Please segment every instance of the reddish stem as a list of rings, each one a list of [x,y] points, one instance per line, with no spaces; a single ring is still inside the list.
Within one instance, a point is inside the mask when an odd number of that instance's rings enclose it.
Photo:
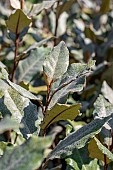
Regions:
[[[17,66],[16,57],[18,56],[18,52],[19,40],[19,34],[16,34],[15,47],[14,61],[14,63],[13,68],[11,81],[14,82],[14,77]]]
[[[20,0],[20,7],[23,11],[24,7],[24,0]]]

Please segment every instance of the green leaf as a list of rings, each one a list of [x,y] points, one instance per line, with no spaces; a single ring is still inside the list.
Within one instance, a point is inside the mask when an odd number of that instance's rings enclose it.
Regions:
[[[80,168],[78,169],[82,169],[82,167],[86,170],[88,169],[85,168],[85,164],[88,164],[90,161],[89,155],[88,154],[87,145],[85,146],[84,147],[79,149],[75,148],[72,153],[72,154],[67,157],[70,158],[76,162],[78,167]],[[71,170],[71,169],[68,168],[70,167],[68,166],[67,165],[67,170],[68,170],[68,169]]]
[[[0,79],[6,79],[7,81],[8,77],[8,74],[6,70],[5,70],[3,65],[1,63],[0,65]]]
[[[41,3],[34,4],[32,9],[30,13],[30,16],[34,16],[38,14],[43,10],[46,9],[46,10],[52,7],[57,0],[54,0],[50,1],[44,1]]]
[[[77,79],[74,79],[67,83],[63,83],[60,85],[58,85],[60,86],[53,91],[53,94],[55,90],[56,91],[54,95],[53,96],[48,108],[51,109],[58,101],[60,104],[61,99],[67,95],[68,93],[73,92],[78,92],[82,91],[85,83],[85,76],[82,77]],[[68,85],[65,85],[66,84]]]
[[[21,125],[17,122],[8,117],[6,117],[0,121],[0,134],[1,134],[6,131],[10,129],[18,129],[20,126]]]
[[[71,166],[74,170],[80,170],[77,164],[73,159],[69,158],[66,159],[67,164]]]
[[[30,85],[29,86],[29,91],[35,94],[41,93],[46,94],[47,88],[47,86],[46,85],[42,86],[34,87]]]
[[[102,152],[102,153],[106,155],[107,157],[108,158],[113,161],[113,154],[103,145],[101,143],[95,136],[94,138],[95,140],[98,146],[98,147]]]
[[[103,152],[99,149],[97,143],[94,138],[92,139],[91,140],[88,145],[89,157],[94,158],[98,158],[96,159],[100,160],[104,161],[104,156]],[[111,162],[108,158],[106,160],[107,164]]]
[[[11,15],[8,20],[9,21],[6,21],[7,26],[9,30],[16,34],[19,34],[22,30],[30,25],[31,21],[31,19],[26,16],[28,15],[24,14],[24,13],[21,9],[17,9],[15,13],[13,14],[11,14]]]
[[[32,100],[39,100],[37,101],[41,102],[40,99],[25,89],[18,85],[14,83],[9,80],[7,80],[7,81],[12,88],[14,89],[20,94],[26,98],[28,98]]]
[[[42,129],[45,129],[51,125],[51,124],[60,120],[68,120],[66,119],[74,120],[76,116],[77,117],[78,116],[80,112],[79,111],[81,105],[80,104],[76,104],[71,106],[70,105],[66,105],[56,104],[51,110],[47,110],[46,116],[44,118],[42,126],[41,124]]]
[[[48,159],[60,158],[58,157],[68,155],[72,154],[72,152],[75,148],[79,149],[85,146],[89,139],[93,137],[94,137],[94,135],[98,134],[100,131],[102,127],[110,118],[110,116],[102,119],[96,119],[91,122],[88,124],[84,126],[75,132],[72,133],[63,140],[60,142],[59,143],[53,151],[49,154]]]
[[[51,101],[49,105],[49,109],[51,108],[64,97],[70,92],[78,92],[82,91],[85,83],[85,76],[91,71],[89,71],[94,65],[95,61],[91,60],[88,64],[74,63],[69,66],[67,72],[63,75],[61,79],[54,83],[53,83],[51,91],[51,96],[54,92],[54,94]]]
[[[100,170],[99,166],[97,161],[99,160],[95,159],[91,161],[90,162],[88,165],[84,165],[82,166],[82,170]]]
[[[0,142],[0,157],[3,155],[5,150],[6,150],[8,144],[9,146],[9,144],[12,145],[10,143],[6,142]]]
[[[99,96],[94,104],[95,108],[94,113],[95,117],[96,115],[100,117],[106,117],[112,114],[113,112],[113,104],[112,104],[105,100],[105,98],[101,95],[99,95]]]
[[[33,137],[20,146],[14,147],[16,148],[6,150],[5,154],[3,156],[0,160],[0,169],[7,170],[7,169],[10,170],[34,170],[40,167],[41,164],[44,158],[44,150],[49,147],[51,146],[52,142],[52,138],[50,137],[41,138],[37,137]]]
[[[38,100],[38,101],[41,105],[41,102],[39,98],[38,98],[28,91],[20,86],[12,82],[8,79],[8,74],[6,70],[2,67],[0,67],[0,81],[2,85],[0,88],[1,90],[2,88],[2,92],[3,91],[8,88],[9,88],[9,85],[19,93],[23,96],[32,100]],[[2,79],[4,80],[1,80]]]
[[[12,82],[8,79],[8,74],[6,70],[2,67],[0,67],[0,83],[1,81],[0,86],[1,84],[0,89],[2,89],[2,91],[3,91],[9,87],[9,85],[14,89],[17,91],[23,96],[30,99],[35,100],[39,100],[37,101],[41,102],[39,98],[38,98],[28,91],[20,86]]]
[[[34,133],[38,133],[39,131],[39,119],[36,105],[32,104],[29,99],[22,96],[15,90],[13,89],[6,83],[2,80],[0,80],[0,84],[3,86],[0,86],[1,95],[0,98],[0,111],[3,117],[5,117],[7,115],[11,116],[11,119],[17,121],[18,123],[22,123],[24,127],[23,126],[20,130],[18,129],[15,131],[18,133],[22,132],[20,133],[25,137],[23,138],[27,138]],[[37,122],[37,124],[36,126],[36,122]]]
[[[95,43],[97,42],[97,38],[98,38],[94,31],[95,30],[91,30],[93,29],[88,26],[86,26],[84,32],[86,37],[90,39]]]
[[[70,124],[67,124],[66,127],[66,136],[68,136],[71,132],[73,128]]]
[[[66,13],[69,9],[70,11],[70,9],[73,5],[73,3],[77,1],[74,0],[69,0],[67,1],[61,5],[58,6],[56,10],[56,17],[59,18],[59,17],[62,13],[66,11]]]
[[[52,82],[50,81],[55,81],[60,78],[62,77],[62,76],[67,70],[69,63],[69,52],[64,42],[63,41],[61,42],[55,47],[53,49],[50,53],[46,58],[44,64],[44,74],[46,75],[46,79],[49,85]]]
[[[0,60],[0,68],[6,68],[6,67]]]
[[[10,4],[12,8],[13,7],[15,9],[20,9],[20,4],[19,0],[10,0]]]
[[[18,61],[25,59],[27,56],[28,58],[29,53],[30,55],[31,50],[34,50],[43,45],[46,44],[46,43],[56,37],[53,36],[51,36],[47,38],[33,44],[26,50],[21,54],[17,57],[17,61],[20,60]],[[49,50],[49,49],[48,48],[48,50]]]
[[[102,4],[99,12],[102,14],[109,12],[110,8],[110,0],[105,1],[107,0],[102,0]]]
[[[22,81],[29,83],[34,77],[35,76],[41,72],[43,71],[43,65],[45,57],[48,53],[49,53],[50,49],[42,47],[35,49],[31,51],[31,52],[27,54],[27,58],[19,62],[19,63],[16,73],[16,79],[18,83]]]
[[[107,81],[104,81],[102,87],[101,91],[106,99],[108,99],[108,100],[112,105],[113,103],[113,91],[111,87],[105,82]]]

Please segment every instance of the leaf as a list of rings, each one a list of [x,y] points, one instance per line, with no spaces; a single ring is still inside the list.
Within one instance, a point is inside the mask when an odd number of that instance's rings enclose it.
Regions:
[[[107,101],[105,99],[102,95],[99,95],[99,96],[94,104],[95,108],[94,113],[95,117],[96,115],[100,117],[105,117],[111,115],[113,112],[113,104],[111,104]]]
[[[100,168],[97,161],[99,160],[95,159],[91,161],[90,162],[90,163],[86,165],[84,165],[82,166],[82,170],[100,170]]]
[[[30,25],[31,21],[31,19],[26,16],[28,15],[24,14],[24,13],[21,9],[17,9],[15,13],[13,14],[11,14],[11,15],[8,20],[9,21],[6,21],[7,26],[9,30],[16,34],[19,34],[22,30]]]
[[[90,160],[88,153],[87,146],[87,145],[82,148],[80,149],[75,148],[72,153],[72,154],[67,157],[70,158],[76,162],[78,167],[79,167],[80,170],[82,169],[87,170],[85,167],[86,164],[89,164]],[[69,166],[67,166],[67,170],[69,169]]]
[[[0,65],[0,79],[6,79],[7,81],[8,77],[8,74],[6,70],[5,70],[3,65],[1,63]]]
[[[65,155],[69,155],[73,153],[72,152],[75,148],[79,149],[85,146],[89,139],[93,137],[94,137],[94,135],[98,134],[103,125],[110,119],[110,116],[102,119],[96,119],[94,120],[88,124],[84,126],[75,132],[72,133],[63,140],[60,142],[59,143],[48,156],[48,160],[49,159],[59,158],[61,156],[65,157]]]
[[[95,33],[93,29],[92,31],[92,28],[88,26],[86,26],[84,32],[86,37],[90,39],[95,43],[97,42],[97,38],[98,38]]]
[[[7,80],[7,81],[12,88],[14,89],[20,94],[26,98],[28,98],[32,100],[39,100],[37,101],[41,102],[40,99],[25,89],[18,85],[14,83],[9,80]]]
[[[6,68],[6,67],[0,60],[0,68]]]
[[[60,104],[61,99],[67,95],[68,93],[73,92],[71,93],[75,92],[79,92],[82,91],[85,83],[85,76],[82,77],[77,79],[78,80],[74,79],[71,81],[69,82],[71,83],[67,83],[66,87],[64,82],[64,84],[62,84],[62,87],[64,87],[60,89],[61,86],[59,86],[57,90],[56,88],[53,92],[56,90],[58,92],[54,92],[56,93],[54,94],[48,108],[51,109],[55,104],[59,102]]]
[[[104,161],[104,155],[100,149],[98,147],[96,142],[94,138],[92,139],[91,140],[88,145],[89,157],[94,158],[98,158],[96,159],[100,160]],[[107,157],[106,162],[107,160],[107,164],[109,164],[111,162]]]
[[[2,80],[0,80],[0,99],[0,111],[3,117],[5,117],[7,115],[11,116],[11,119],[18,122],[19,124],[22,123],[23,125],[23,127],[19,130],[20,129],[15,129],[17,133],[22,134],[24,138],[28,138],[31,135],[35,133],[38,133],[40,129],[39,125],[41,120],[39,117],[39,113],[37,111],[37,106],[31,103],[29,99],[22,96],[15,90],[13,89],[6,83]],[[36,123],[37,121],[37,125]]]
[[[44,118],[42,126],[41,124],[42,129],[47,129],[47,126],[48,128],[51,124],[60,120],[65,120],[69,119],[72,120],[76,118],[74,117],[76,117],[80,114],[79,110],[81,105],[80,104],[76,104],[71,106],[70,105],[66,105],[56,104],[51,110],[47,110],[46,116]]]
[[[17,91],[23,96],[32,100],[38,100],[38,101],[41,104],[41,102],[40,99],[35,96],[33,94],[26,90],[26,89],[23,88],[20,86],[12,82],[8,79],[8,74],[7,71],[5,69],[0,67],[0,81],[2,86],[0,86],[0,88],[2,88],[2,91],[3,91],[9,87],[9,84],[11,87]],[[1,79],[4,79],[4,80],[1,80]],[[6,80],[5,82],[4,80]],[[6,83],[7,82],[7,83]],[[3,89],[4,89],[4,90]]]
[[[21,125],[17,122],[8,117],[6,117],[0,121],[0,134],[1,134],[6,131],[10,129],[18,129],[20,126]]]
[[[58,6],[56,10],[56,16],[58,19],[60,15],[65,11],[67,12],[69,9],[70,11],[70,9],[75,1],[76,0],[68,0],[67,2],[63,3],[63,4]]]
[[[102,0],[102,4],[99,12],[102,14],[109,12],[110,8],[110,0],[105,1],[107,0]]]
[[[101,143],[95,136],[94,138],[95,140],[99,149],[103,152],[102,153],[106,155],[107,157],[108,158],[113,161],[113,154],[103,145]]]
[[[29,56],[30,53],[32,49],[33,50],[37,49],[37,47],[39,47],[45,44],[49,41],[53,39],[54,38],[56,37],[53,36],[51,36],[47,38],[33,44],[26,50],[21,54],[17,57],[17,61],[23,60],[24,59]],[[49,51],[49,48],[48,49]]]
[[[67,72],[63,75],[61,79],[54,83],[53,83],[52,87],[51,92],[52,99],[49,105],[49,109],[52,108],[58,101],[60,104],[60,100],[68,94],[68,93],[73,92],[78,92],[82,91],[85,83],[85,76],[91,71],[89,71],[94,65],[95,61],[91,60],[88,64],[75,63],[70,65],[68,68]]]
[[[5,154],[3,156],[0,160],[0,169],[7,170],[7,169],[10,170],[33,170],[39,168],[44,158],[44,150],[50,146],[51,146],[52,142],[52,138],[50,137],[32,137],[23,144],[12,149],[8,150],[6,150]]]
[[[9,144],[12,145],[10,143],[6,142],[0,142],[0,158],[4,153],[4,152],[8,146]]]
[[[20,4],[19,0],[10,0],[11,7],[13,7],[15,9],[20,9]]]
[[[20,33],[19,36],[19,40],[22,41],[23,37],[27,34],[29,27],[25,27]],[[11,31],[8,32],[10,38],[15,42],[16,38],[16,34]],[[21,55],[22,55],[22,54],[21,53]]]
[[[109,100],[108,101],[112,104],[113,104],[113,91],[111,87],[105,82],[107,81],[104,81],[102,87],[102,89],[101,90],[105,98]]]
[[[61,42],[55,47],[53,49],[50,53],[46,58],[44,64],[44,74],[46,75],[48,84],[52,83],[51,82],[51,81],[55,81],[59,78],[62,77],[62,76],[67,70],[69,63],[69,52],[64,42],[63,41]]]
[[[52,7],[57,0],[54,0],[50,1],[44,1],[41,3],[34,4],[32,9],[30,13],[30,16],[35,16],[39,14],[42,10],[46,9],[46,10]]]
[[[47,86],[42,86],[34,87],[30,85],[29,86],[29,91],[35,94],[41,93],[42,92],[46,92],[47,90]]]
[[[66,136],[68,136],[71,132],[73,128],[70,124],[67,124],[66,127]]]
[[[49,52],[51,50],[48,48],[41,47],[36,49],[35,49],[31,51],[31,52],[27,54],[27,58],[19,62],[19,63],[16,73],[16,79],[18,83],[22,81],[24,81],[28,83],[38,74],[43,71],[43,65],[45,57]]]
[[[77,164],[73,159],[69,158],[66,159],[67,164],[71,166],[74,170],[80,170]],[[69,168],[68,167],[68,169],[69,169]]]
[[[3,105],[0,107],[0,111],[4,117],[5,116],[9,114],[10,115],[11,115],[12,120],[14,120],[18,122],[19,123],[21,123],[25,126],[20,130],[24,137],[26,138],[29,136],[27,135],[33,134],[36,130],[37,132],[37,127],[35,126],[35,122],[38,118],[37,114],[38,115],[36,106],[32,104],[29,100],[30,99],[24,98],[18,94],[15,90],[9,89],[8,90],[4,92],[4,96],[1,100],[0,98],[0,103]],[[20,133],[19,130],[16,132]],[[29,122],[30,120],[30,124]]]

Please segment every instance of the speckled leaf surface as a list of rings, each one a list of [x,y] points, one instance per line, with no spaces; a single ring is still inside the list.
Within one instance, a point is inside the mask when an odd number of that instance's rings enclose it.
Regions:
[[[49,109],[53,107],[58,101],[59,103],[61,99],[69,93],[72,92],[79,92],[83,90],[85,83],[85,78],[87,74],[88,74],[90,69],[94,66],[95,62],[94,60],[90,60],[88,64],[78,63],[74,63],[69,66],[66,72],[62,77],[62,78],[57,81],[58,82],[53,83],[51,91],[51,94],[54,93],[55,90],[56,92],[53,96],[51,101],[49,105]]]
[[[14,83],[9,80],[7,80],[7,81],[11,87],[24,97],[34,100],[38,100],[40,103],[40,98],[38,98],[34,95],[22,87]]]
[[[20,126],[21,125],[17,122],[8,117],[6,117],[0,121],[0,134],[10,129],[18,129]]]
[[[49,48],[39,47],[41,48],[37,48],[33,50],[32,50],[27,54],[27,58],[19,62],[19,63],[16,73],[16,80],[18,83],[22,81],[29,83],[34,77],[35,76],[41,72],[43,71],[43,65],[45,57],[47,56],[50,50]]]
[[[111,115],[113,112],[113,104],[109,103],[102,95],[99,95],[99,96],[94,104],[95,108],[94,113],[95,116],[104,117]]]
[[[51,146],[52,140],[52,138],[50,137],[41,138],[37,137],[32,137],[23,144],[20,146],[14,147],[16,148],[6,150],[6,151],[3,156],[0,160],[0,169],[3,170],[34,170],[40,167],[41,164],[44,158],[44,150],[50,146]]]
[[[68,155],[72,154],[73,149],[77,148],[79,149],[85,146],[85,145],[88,141],[89,139],[93,137],[100,132],[100,131],[102,127],[106,122],[107,121],[110,119],[110,116],[102,119],[96,119],[91,122],[88,124],[84,126],[78,130],[72,133],[65,138],[60,142],[59,143],[53,151],[49,154],[48,159],[60,158],[58,157]]]
[[[52,81],[56,81],[57,79],[62,77],[62,76],[67,70],[69,63],[69,52],[64,42],[63,41],[61,42],[56,46],[53,49],[50,53],[46,58],[44,64],[44,74],[46,75],[46,79],[49,85],[51,82]]]
[[[30,100],[29,99],[24,97],[14,89],[9,86],[6,81],[0,79],[0,111],[3,117],[5,117],[7,115],[11,116],[11,119],[18,122],[20,125],[20,123],[24,125],[23,126],[20,130],[18,129],[16,129],[16,132],[18,133],[22,132],[21,133],[25,138],[27,138],[34,133],[38,133],[39,127],[37,123],[37,127],[35,124],[38,120],[38,114],[36,105],[32,104]]]
[[[37,131],[37,127],[35,126],[35,122],[38,118],[37,107],[33,104],[31,103],[29,99],[25,98],[22,96],[16,91],[10,87],[8,89],[4,91],[4,94],[2,98],[0,98],[0,112],[2,113],[3,117],[7,115],[11,116],[12,120],[14,120],[18,122],[19,123],[23,124],[23,128],[17,130],[17,131],[19,134],[21,130],[22,135],[26,138],[30,135]]]
[[[60,86],[56,89],[54,89],[58,91],[53,95],[53,96],[48,108],[51,109],[57,102],[61,102],[59,101],[69,93],[72,92],[78,92],[82,91],[85,83],[85,76],[82,77],[77,79],[78,80],[74,79],[70,82],[72,83],[70,83],[65,86],[64,84],[65,84],[66,83],[62,84],[62,87],[64,85],[64,87],[62,88],[60,88]]]
[[[108,85],[106,81],[104,81],[102,85],[102,87],[101,91],[105,98],[109,100],[108,101],[112,104],[113,104],[113,92],[112,88]]]

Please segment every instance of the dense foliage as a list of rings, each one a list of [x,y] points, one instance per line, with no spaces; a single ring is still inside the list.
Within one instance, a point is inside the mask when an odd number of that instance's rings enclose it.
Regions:
[[[1,0],[0,3],[0,170],[40,170],[49,169],[58,170],[62,169],[69,170],[113,170],[113,77],[113,24],[113,7],[112,0],[50,0],[6,0]]]

